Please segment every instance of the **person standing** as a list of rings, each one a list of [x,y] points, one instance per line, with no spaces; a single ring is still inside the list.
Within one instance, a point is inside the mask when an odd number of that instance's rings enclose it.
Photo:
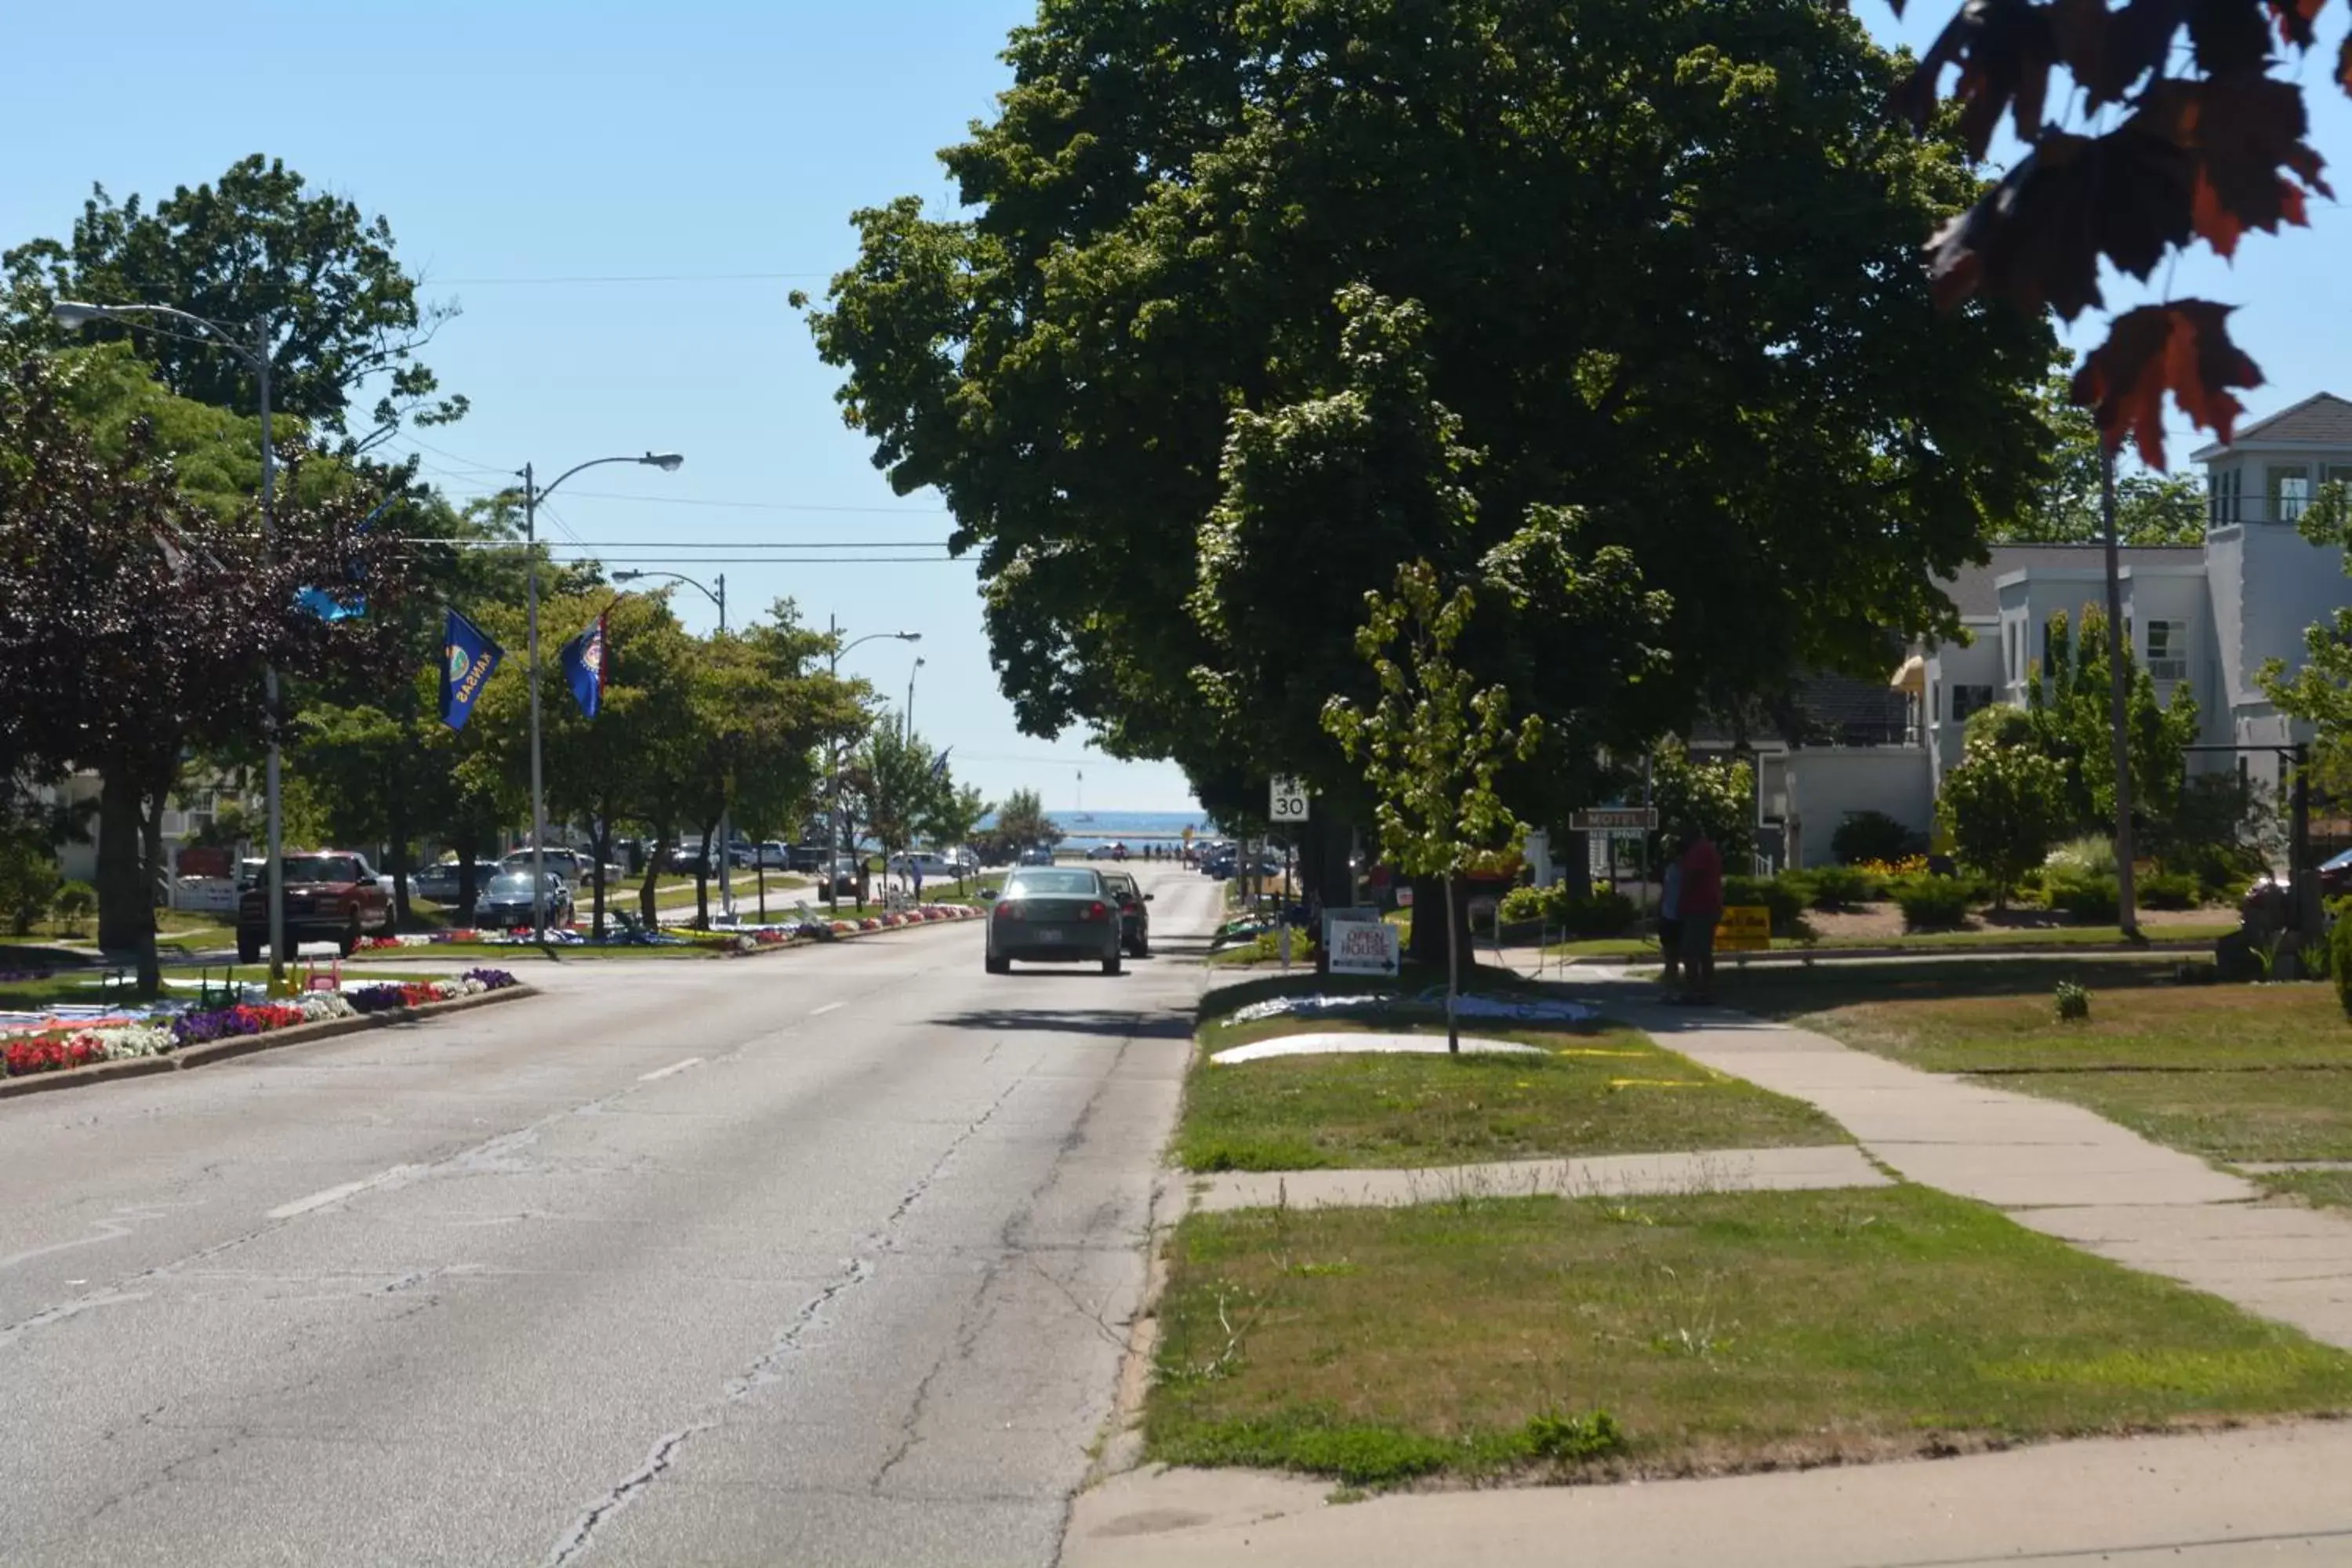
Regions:
[[[1723,877],[1720,853],[1702,825],[1694,825],[1679,864],[1682,872],[1678,900],[1685,986],[1681,1000],[1689,1004],[1708,1005],[1714,1002],[1714,948],[1716,931],[1723,910]]]
[[[1672,986],[1680,979],[1682,923],[1680,917],[1680,897],[1682,879],[1679,836],[1669,834],[1662,845],[1668,857],[1662,879],[1658,935],[1663,957],[1662,984]]]

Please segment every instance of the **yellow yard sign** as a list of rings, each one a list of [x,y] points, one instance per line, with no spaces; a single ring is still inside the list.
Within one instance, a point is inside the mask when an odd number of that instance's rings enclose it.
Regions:
[[[1770,951],[1770,913],[1769,908],[1761,906],[1736,906],[1725,909],[1717,931],[1716,945],[1717,950],[1729,952]]]

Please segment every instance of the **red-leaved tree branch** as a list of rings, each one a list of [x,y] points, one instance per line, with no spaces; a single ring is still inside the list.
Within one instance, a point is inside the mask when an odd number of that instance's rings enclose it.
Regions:
[[[2278,48],[2309,51],[2321,0],[1967,0],[1894,97],[1893,110],[1922,130],[1936,112],[1948,67],[1960,129],[1972,153],[1981,159],[2004,116],[2029,150],[2004,179],[1928,242],[1935,294],[1948,308],[1978,294],[2072,319],[2104,301],[2097,281],[2101,259],[2144,281],[2167,257],[2200,238],[2228,258],[2246,231],[2306,224],[2306,196],[2329,195],[2298,85],[2272,77]],[[2228,440],[2242,406],[2231,389],[2261,385],[2261,371],[2228,337],[2229,306],[2195,299],[2139,307],[2114,319],[2107,340],[2086,357],[2073,383],[2074,400],[2092,409],[2110,451],[2132,438],[2151,468],[2164,467],[2162,404],[2168,391],[2190,420]],[[2066,72],[2089,117],[2112,106],[2124,111],[2100,134],[2069,132],[2044,117],[2053,70]],[[2337,63],[2337,82],[2352,92],[2352,38]]]

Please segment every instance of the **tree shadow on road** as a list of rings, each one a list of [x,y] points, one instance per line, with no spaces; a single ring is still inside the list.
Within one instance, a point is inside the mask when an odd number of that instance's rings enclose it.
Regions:
[[[940,1017],[932,1021],[943,1026],[993,1033],[1053,1032],[1094,1035],[1111,1041],[1134,1038],[1190,1040],[1193,1030],[1190,1018],[1180,1013],[1142,1013],[1099,1008],[1005,1007],[971,1010]]]

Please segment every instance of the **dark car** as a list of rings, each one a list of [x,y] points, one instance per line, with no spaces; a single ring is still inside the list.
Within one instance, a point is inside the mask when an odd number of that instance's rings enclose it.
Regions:
[[[2321,894],[2325,899],[2335,899],[2352,891],[2352,850],[2347,850],[2329,858],[2319,866],[2318,872]]]
[[[455,904],[459,900],[463,868],[459,861],[446,860],[425,867],[417,871],[410,880],[414,896],[442,904]],[[474,865],[474,886],[478,892],[501,869],[496,863],[477,860]]]
[[[509,931],[531,927],[534,917],[531,877],[528,871],[508,871],[492,878],[478,900],[474,924],[487,930]],[[572,920],[572,900],[569,888],[558,872],[546,872],[545,917],[548,927],[568,926]]]
[[[1154,895],[1143,891],[1133,874],[1126,871],[1108,871],[1101,874],[1104,881],[1114,896],[1119,910],[1122,943],[1129,955],[1141,959],[1150,955],[1150,912],[1147,906]]]
[[[813,874],[819,872],[826,862],[827,851],[824,844],[802,843],[791,846],[787,853],[788,868],[793,871]]]
[[[1023,867],[1013,871],[992,906],[986,938],[985,967],[990,973],[1005,974],[1015,959],[1028,963],[1099,963],[1105,975],[1120,973],[1122,923],[1116,898],[1101,874],[1089,868]]]
[[[290,946],[307,941],[335,941],[348,955],[365,934],[392,935],[396,928],[393,903],[366,858],[352,852],[333,851],[285,856],[282,862],[284,936]],[[236,942],[240,963],[257,963],[269,939],[268,898],[265,875],[239,895]]]

